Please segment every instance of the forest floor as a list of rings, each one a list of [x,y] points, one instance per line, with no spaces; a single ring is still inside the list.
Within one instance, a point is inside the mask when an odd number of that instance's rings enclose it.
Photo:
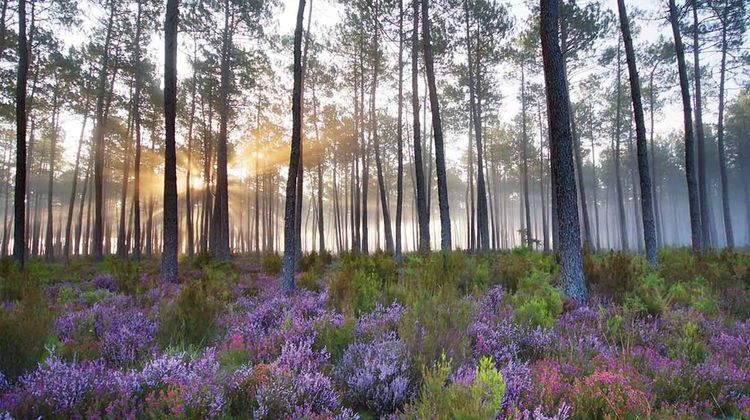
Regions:
[[[261,257],[237,256],[230,262],[216,262],[203,255],[182,264],[180,284],[162,284],[155,261],[136,263],[109,258],[98,265],[78,259],[68,265],[31,262],[26,274],[16,273],[8,260],[0,264],[0,418],[337,418],[665,418],[750,417],[750,256],[726,251],[697,257],[687,250],[662,251],[659,269],[651,269],[641,257],[620,253],[585,255],[585,268],[591,293],[589,306],[576,307],[557,288],[558,268],[552,256],[521,250],[475,256],[460,252],[408,255],[400,266],[383,253],[366,257],[347,254],[334,258],[312,254],[303,258],[295,292],[283,295],[277,279],[282,260],[273,253]]]

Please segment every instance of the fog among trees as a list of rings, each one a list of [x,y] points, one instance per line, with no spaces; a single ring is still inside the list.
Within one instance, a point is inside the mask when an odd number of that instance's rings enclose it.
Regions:
[[[2,253],[23,262],[28,257],[62,262],[79,256],[135,258],[163,256],[164,278],[176,279],[176,259],[209,252],[221,260],[233,254],[275,251],[286,255],[284,278],[290,279],[303,252],[387,252],[400,260],[402,253],[443,249],[489,250],[528,247],[539,251],[626,250],[645,252],[654,265],[658,248],[691,246],[698,251],[746,246],[750,240],[750,89],[746,3],[742,0],[711,0],[683,2],[559,2],[555,5],[461,0],[304,2],[244,1],[131,1],[5,0],[0,18],[1,99]]]

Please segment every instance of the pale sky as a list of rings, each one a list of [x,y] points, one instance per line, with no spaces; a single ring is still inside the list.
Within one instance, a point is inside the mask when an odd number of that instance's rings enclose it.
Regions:
[[[663,19],[666,1],[633,0],[628,2],[628,10],[631,15],[636,8],[646,11],[647,19],[636,22],[641,26],[641,33],[635,38],[636,48],[663,35],[671,40],[671,31]],[[340,22],[342,11],[341,6],[328,0],[314,0],[311,31],[313,36],[324,37],[333,36],[336,23]],[[512,72],[512,68],[502,63],[497,70],[504,98],[501,107],[501,114],[505,122],[510,122],[519,111],[521,105],[515,100],[519,84],[516,80],[507,78]],[[661,134],[682,128],[681,106],[676,87],[672,91],[663,95],[671,100],[656,119],[656,132]],[[77,115],[65,115],[61,121],[65,134],[64,145],[65,149],[64,158],[69,162],[74,161],[82,117]],[[280,34],[289,34],[293,32],[298,3],[294,0],[283,0],[275,20]],[[68,44],[82,43],[86,39],[85,31],[90,27],[94,17],[99,16],[101,11],[89,7],[85,12],[88,18],[83,25],[64,37]],[[446,141],[449,149],[448,158],[458,158],[466,144],[465,133],[449,133]],[[520,28],[530,12],[524,0],[512,0],[508,3],[515,17],[516,28]],[[163,42],[159,33],[153,38],[150,49],[151,56],[157,61],[157,68],[161,69],[163,65]],[[583,86],[578,86],[578,82],[584,79],[590,71],[603,71],[595,66],[570,75],[573,88],[572,94],[574,99]],[[183,76],[190,71],[187,59],[188,48],[182,47],[178,53],[178,78]],[[716,118],[716,99],[712,97],[704,106],[704,121],[713,123]],[[701,55],[702,64],[714,66],[718,59],[718,54],[708,52]],[[727,95],[730,100],[738,93],[738,84],[730,78],[727,83]],[[602,3],[616,14],[616,0],[606,0]],[[397,46],[385,46],[387,52],[391,52],[390,60],[396,60]],[[707,80],[705,91],[716,91],[715,82]],[[283,83],[288,84],[288,92],[291,97],[291,75],[283,78]],[[278,57],[291,63],[292,54],[290,49],[288,57]],[[384,85],[383,89],[386,93],[379,96],[387,98],[389,88]],[[389,106],[380,102],[384,99],[378,99],[379,106]],[[718,71],[714,71],[714,79],[718,79]],[[420,92],[424,94],[424,88],[420,85]],[[406,89],[410,85],[405,81]],[[612,40],[616,39],[613,32]],[[537,82],[541,80],[537,75]]]

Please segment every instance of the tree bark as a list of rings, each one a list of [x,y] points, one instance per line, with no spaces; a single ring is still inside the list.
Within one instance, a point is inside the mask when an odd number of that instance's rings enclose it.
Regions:
[[[703,242],[702,223],[698,183],[696,176],[695,163],[694,140],[690,94],[684,50],[679,25],[679,18],[675,0],[669,0],[669,9],[670,21],[674,38],[683,107],[685,148],[685,170],[687,183],[692,245],[694,251],[700,252],[704,249]]]
[[[620,25],[623,36],[629,75],[636,129],[636,138],[641,208],[643,227],[643,234],[648,262],[655,268],[658,264],[658,252],[656,238],[651,181],[650,176],[644,114],[642,103],[640,82],[635,59],[635,55],[626,8],[623,0],[618,0],[618,9],[620,17]]]
[[[14,199],[14,248],[13,257],[19,269],[23,271],[25,267],[26,253],[25,227],[26,175],[26,130],[27,126],[26,107],[26,92],[29,62],[26,29],[26,0],[19,0],[18,9],[18,22],[19,26],[18,37],[18,64],[16,90],[16,165]]]
[[[296,24],[294,35],[294,57],[292,111],[293,121],[289,170],[286,188],[286,197],[284,221],[284,250],[282,284],[282,288],[286,293],[290,292],[295,288],[294,277],[296,247],[295,240],[295,220],[297,176],[299,172],[302,123],[302,70],[301,55],[302,31],[304,16],[305,0],[299,0]]]
[[[397,128],[397,183],[395,241],[395,259],[397,263],[402,262],[402,228],[403,206],[403,108],[403,70],[404,28],[403,21],[404,15],[403,0],[399,0],[399,53],[398,66],[399,70],[398,83],[398,105]]]
[[[177,282],[178,233],[178,198],[177,191],[175,129],[177,93],[177,42],[179,13],[178,8],[179,0],[167,0],[167,7],[165,21],[164,105],[165,113],[165,158],[163,228],[162,275],[165,282]]]
[[[731,216],[731,212],[727,170],[727,164],[726,151],[724,141],[724,118],[726,65],[728,45],[727,38],[727,24],[729,9],[726,4],[721,14],[721,54],[719,96],[718,121],[717,126],[717,138],[719,158],[719,164],[721,184],[722,204],[725,231],[726,245],[729,249],[734,248],[734,237]]]
[[[225,18],[222,45],[219,112],[220,120],[220,125],[217,148],[216,191],[213,217],[215,222],[213,236],[215,240],[213,250],[214,256],[220,261],[228,261],[230,257],[229,216],[228,201],[227,147],[227,130],[228,122],[230,81],[232,45],[232,36],[230,32],[230,1],[225,0]]]
[[[452,249],[451,228],[445,159],[442,124],[438,99],[434,68],[434,62],[429,19],[429,0],[422,0],[422,19],[423,43],[425,66],[432,118],[432,127],[434,134],[436,168],[438,181],[438,190],[441,230],[441,250],[448,251]]]
[[[565,292],[572,299],[584,305],[588,298],[583,270],[573,157],[573,142],[570,123],[569,101],[562,54],[558,40],[558,0],[541,0],[540,17],[541,40],[548,108],[548,123],[550,131],[550,137],[552,180],[556,187],[556,196],[559,227],[559,246],[562,284]]]
[[[103,244],[104,214],[103,203],[104,197],[103,193],[104,179],[104,158],[105,146],[104,142],[105,118],[105,99],[110,46],[112,37],[112,32],[117,1],[111,0],[102,59],[98,83],[98,89],[96,111],[96,124],[94,140],[95,148],[94,168],[95,200],[95,216],[93,238],[93,257],[95,261],[101,261],[103,257]]]
[[[702,97],[701,78],[700,55],[699,32],[699,23],[697,11],[698,5],[698,1],[693,0],[692,3],[693,27],[693,55],[694,59],[693,64],[694,68],[695,104],[694,114],[695,120],[695,139],[697,143],[698,164],[697,169],[701,227],[702,245],[703,252],[712,247],[712,240],[710,232],[711,221],[710,216],[707,186],[705,142],[704,128],[702,116]]]
[[[429,220],[426,198],[425,184],[422,154],[420,123],[419,114],[420,116],[418,86],[418,55],[419,43],[418,39],[419,5],[419,0],[412,0],[413,16],[413,27],[411,43],[411,68],[413,131],[414,164],[415,168],[418,224],[418,238],[419,242],[418,249],[420,253],[428,253],[430,249],[430,243]]]

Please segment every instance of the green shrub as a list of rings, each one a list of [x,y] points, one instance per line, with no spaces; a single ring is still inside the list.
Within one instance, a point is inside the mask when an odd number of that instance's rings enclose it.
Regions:
[[[546,328],[552,327],[556,318],[562,313],[563,307],[562,299],[560,294],[550,283],[550,274],[535,270],[519,281],[517,290],[512,299],[513,304],[516,309],[515,317],[515,321],[528,326],[535,327],[540,326]]]
[[[326,349],[330,355],[333,364],[340,360],[346,349],[354,340],[354,335],[356,327],[356,323],[353,319],[349,319],[338,327],[329,322],[323,322],[316,326],[317,333],[314,344],[314,349],[319,350]]]
[[[220,307],[216,299],[209,295],[206,290],[206,285],[204,281],[192,281],[184,286],[175,302],[163,308],[158,336],[163,347],[176,345],[185,346],[190,345],[200,347],[208,344],[217,332],[216,321]]]
[[[448,378],[451,372],[451,361],[442,355],[433,369],[423,369],[424,380],[417,401],[406,409],[405,417],[411,419],[425,419],[429,418],[446,419],[485,419],[496,418],[500,412],[506,388],[502,375],[495,367],[491,358],[487,357],[481,359],[477,367],[475,378],[473,384],[448,383]]]
[[[316,292],[320,291],[320,287],[319,282],[320,279],[319,274],[313,271],[307,271],[300,274],[298,279],[295,285],[300,288]]]
[[[40,291],[29,278],[26,278],[27,284],[20,293],[20,298],[9,306],[0,307],[0,371],[10,378],[15,378],[35,366],[43,357],[45,353],[45,344],[49,339],[53,325],[53,316],[49,309],[49,305]]]
[[[611,252],[601,256],[585,254],[584,259],[584,266],[586,277],[589,283],[602,293],[618,302],[622,302],[624,298],[638,287],[640,278],[648,271],[648,266],[645,260],[638,255],[624,252]]]
[[[192,261],[192,265],[196,268],[202,268],[212,263],[214,260],[212,252],[208,251],[203,251],[195,254],[195,255]]]
[[[31,277],[27,275],[25,276],[18,272],[15,264],[11,258],[7,257],[0,260],[0,299],[5,302],[12,302],[20,299]]]
[[[280,255],[274,252],[267,252],[263,254],[262,264],[263,272],[269,275],[275,276],[279,274],[282,268],[283,264],[282,259]]]
[[[708,354],[708,350],[704,338],[699,330],[698,326],[692,321],[687,321],[683,326],[678,338],[669,347],[668,353],[671,358],[680,358],[694,364],[702,363],[706,358]]]
[[[518,282],[525,277],[533,270],[537,270],[553,274],[556,269],[556,265],[550,255],[534,252],[526,248],[516,248],[509,252],[499,254],[492,264],[489,270],[489,281],[491,285],[498,284],[503,284],[508,291],[513,292],[517,289]]]
[[[368,257],[344,255],[338,268],[331,277],[329,281],[329,298],[332,305],[337,309],[345,314],[358,316],[371,311],[382,297],[382,291],[396,281],[396,271],[397,267],[391,258],[374,256]]]
[[[422,294],[406,312],[399,323],[398,330],[399,335],[404,341],[410,353],[416,358],[417,364],[431,365],[441,357],[444,353],[458,364],[462,364],[472,356],[472,345],[465,333],[475,314],[475,306],[472,300],[460,298],[448,289],[431,294]]]
[[[655,316],[660,315],[664,312],[668,305],[666,293],[667,289],[663,278],[655,273],[650,273],[641,278],[635,290],[627,294],[624,303],[626,310],[633,313],[643,315],[649,314]]]

